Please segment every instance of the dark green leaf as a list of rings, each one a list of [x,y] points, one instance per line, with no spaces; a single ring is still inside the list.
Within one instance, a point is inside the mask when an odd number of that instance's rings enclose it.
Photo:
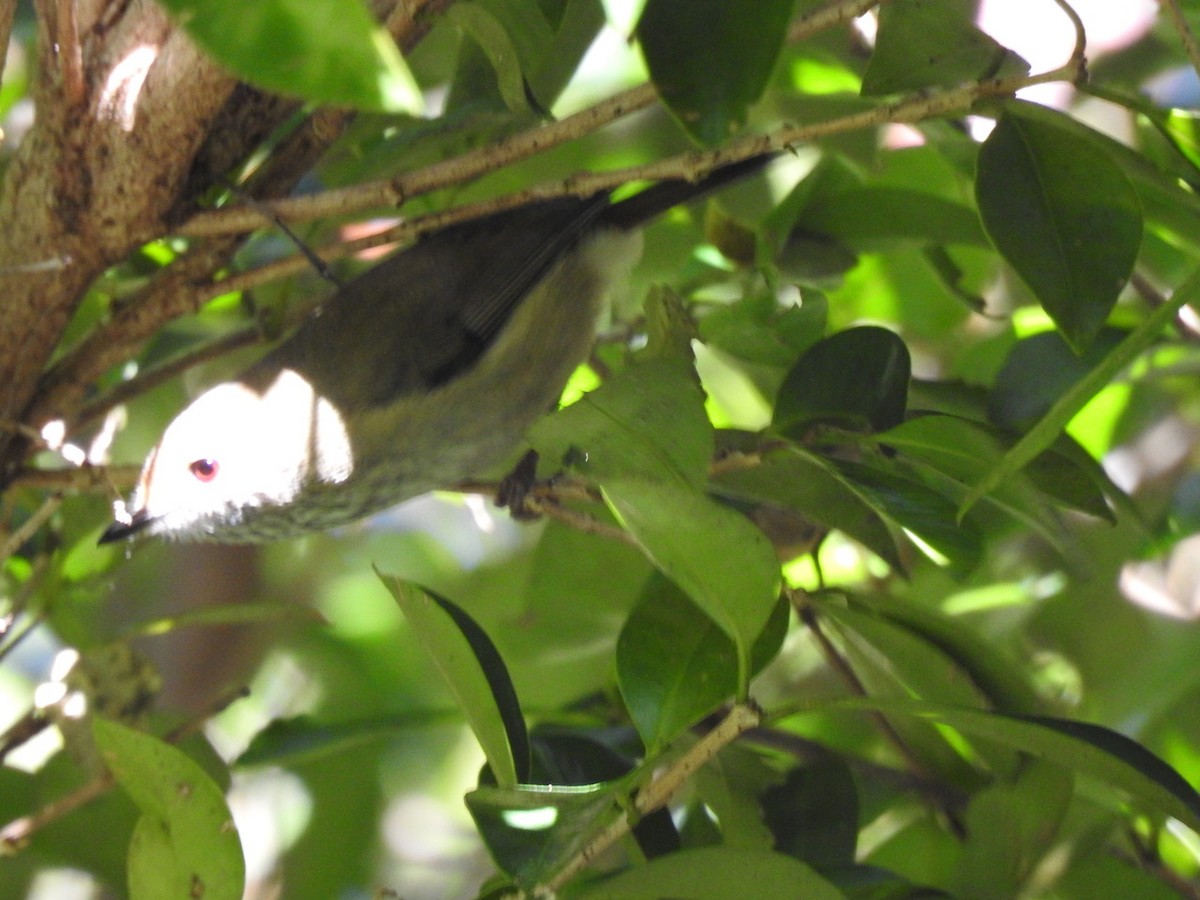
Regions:
[[[804,229],[837,238],[856,249],[894,248],[898,239],[925,243],[988,246],[987,238],[981,227],[977,213],[967,205],[950,201],[924,191],[903,188],[867,186],[820,196],[806,207],[797,224]]]
[[[497,865],[520,883],[531,885],[561,860],[568,858],[585,844],[603,821],[617,815],[616,799],[621,789],[621,784],[603,783],[584,786],[555,786],[508,788],[482,786],[466,794],[465,801],[484,842]]]
[[[328,103],[376,111],[419,113],[423,107],[422,96],[390,36],[371,17],[360,0],[257,0],[253,4],[234,0],[163,0],[163,4],[199,45],[238,76],[261,87],[317,103]]]
[[[152,736],[98,717],[93,720],[93,734],[106,765],[142,812],[129,848],[129,893],[142,900],[203,896],[207,900],[241,900],[244,885],[245,871],[241,845],[221,789],[182,751]]]
[[[1025,764],[1013,783],[998,783],[972,796],[965,818],[966,836],[954,879],[955,895],[989,900],[1000,900],[1021,895],[1035,867],[1055,844],[1073,792],[1073,779],[1069,771],[1043,762],[1033,761]]]
[[[976,197],[985,228],[996,247],[1028,285],[1076,352],[1083,352],[1100,331],[1131,272],[1141,243],[1142,218],[1139,200],[1126,175],[1097,140],[1088,140],[1086,131],[1059,125],[1060,115],[1020,102],[1009,104],[979,152]]]
[[[997,376],[988,407],[989,418],[1004,428],[1023,429],[1045,414],[1062,394],[1084,376],[1110,352],[1124,335],[1120,331],[1104,328],[1082,356],[1075,354],[1057,331],[1042,332],[1023,339],[1014,344]]]
[[[911,368],[907,346],[894,332],[875,326],[862,326],[844,330],[811,346],[786,376],[776,401],[773,424],[776,429],[792,436],[802,435],[813,424],[830,423],[853,429],[879,431],[903,421]]]
[[[960,505],[960,515],[987,493],[998,491],[1000,486],[1057,440],[1062,431],[1079,410],[1124,368],[1130,364],[1157,339],[1183,306],[1196,303],[1200,294],[1200,270],[1195,270],[1176,289],[1170,298],[1150,314],[1144,322],[1128,335],[1100,362],[1062,394],[1047,414],[1025,433],[999,461],[977,480]]]
[[[509,4],[474,2],[454,3],[444,14],[446,22],[470,37],[484,54],[494,71],[498,91],[508,109],[517,113],[529,111],[529,103],[526,93],[526,83],[522,65],[522,54],[518,48],[518,39],[525,38],[525,46],[548,42],[550,35],[549,27],[534,4]],[[505,23],[501,17],[505,10],[528,12],[520,23]],[[527,54],[535,53],[534,47],[528,47]]]
[[[750,653],[776,606],[780,579],[779,565],[765,536],[742,516],[690,487],[668,480],[657,482],[623,479],[605,479],[602,484],[603,495],[623,525],[657,567],[673,581],[733,640],[736,650],[738,696],[744,694],[749,676]]]
[[[490,639],[467,613],[447,599],[395,578],[378,574],[395,598],[467,720],[481,746],[499,786],[509,787],[528,779],[530,755],[527,730],[508,671]]]
[[[832,465],[853,485],[857,492],[886,520],[916,536],[923,545],[922,549],[939,562],[946,562],[955,573],[965,574],[976,567],[982,551],[981,538],[971,523],[959,523],[956,519],[956,508],[950,501],[921,483],[884,469],[850,461],[832,460]]]
[[[1026,62],[974,26],[961,5],[933,0],[892,0],[881,6],[875,47],[863,78],[862,93],[875,95],[937,87],[954,87],[964,82],[1002,75],[1026,74],[1030,69]]]
[[[1005,444],[984,426],[955,417],[942,415],[926,415],[913,418],[878,437],[881,444],[899,450],[903,458],[912,459],[932,475],[939,476],[955,501],[967,495],[969,486],[974,485],[1004,458]],[[1061,525],[1042,494],[1035,489],[1026,476],[1011,478],[988,496],[989,500],[1010,515],[1032,527],[1057,546],[1061,543]]]
[[[703,145],[717,145],[736,131],[746,119],[748,107],[761,95],[780,51],[793,6],[791,0],[759,0],[752,4],[730,4],[722,0],[648,0],[636,29],[653,83],[665,102],[691,136]]]
[[[850,865],[854,862],[859,828],[859,811],[858,790],[849,767],[842,760],[831,757],[789,771],[783,783],[767,790],[761,798],[763,817],[775,840],[775,848],[820,869]]]
[[[736,695],[738,684],[737,652],[732,640],[673,583],[662,577],[653,580],[622,630],[616,647],[617,679],[623,699],[649,753],[661,751],[683,731]],[[757,672],[776,655],[786,633],[789,609],[782,598],[776,605],[774,614],[754,645],[752,655],[752,672]]]

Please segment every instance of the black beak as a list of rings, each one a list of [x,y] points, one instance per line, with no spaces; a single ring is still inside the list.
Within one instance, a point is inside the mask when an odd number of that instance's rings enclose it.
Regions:
[[[99,545],[110,543],[131,537],[145,528],[153,522],[154,518],[149,516],[143,508],[132,515],[129,522],[114,522],[103,532],[98,541]]]

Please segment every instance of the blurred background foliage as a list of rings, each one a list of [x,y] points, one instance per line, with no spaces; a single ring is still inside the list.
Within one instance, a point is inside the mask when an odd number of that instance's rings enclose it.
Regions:
[[[214,57],[255,83],[361,109],[353,125],[299,188],[309,194],[409,172],[576,112],[651,79],[662,101],[476,180],[411,199],[407,216],[818,122],[842,123],[794,145],[764,173],[649,225],[644,254],[565,399],[596,393],[539,424],[530,437],[547,476],[564,467],[603,493],[604,502],[566,502],[600,529],[554,518],[518,524],[479,495],[432,495],[333,533],[270,546],[95,544],[110,515],[113,492],[72,493],[33,531],[46,491],[19,481],[3,498],[7,534],[0,667],[5,767],[0,770],[0,825],[23,837],[0,864],[0,896],[173,896],[176,875],[204,865],[211,896],[238,896],[243,852],[247,897],[467,897],[550,881],[618,809],[639,778],[687,753],[733,702],[752,695],[768,719],[706,763],[672,795],[669,816],[653,815],[565,888],[573,896],[803,896],[1119,897],[1200,896],[1199,698],[1200,522],[1197,266],[1200,260],[1199,82],[1172,14],[1200,26],[1200,4],[1079,2],[1090,79],[1067,70],[1006,100],[1023,79],[1069,63],[1076,37],[1065,5],[1047,0],[890,0],[854,19],[848,3],[647,0],[474,0],[451,3],[406,61],[369,41],[368,24],[299,0],[262,3],[261,22],[242,21],[245,3],[165,2]],[[313,272],[221,297],[164,330],[98,390],[253,324],[269,337],[330,288]],[[196,388],[234,373],[260,350],[251,347],[192,368],[110,412],[111,461],[136,463]],[[0,93],[4,166],[33,115],[37,20],[20,6]],[[166,235],[96,282],[62,339],[67,348],[186,244]],[[241,843],[218,843],[219,796],[182,856],[180,829],[193,821],[164,788],[182,779],[224,791]],[[363,210],[293,227],[311,245],[354,235],[395,210]],[[295,250],[271,228],[247,242],[237,264],[247,270]],[[828,7],[842,19],[795,41],[789,25]],[[524,794],[514,782],[600,788]],[[80,808],[47,807],[98,786]],[[120,786],[108,791],[96,741]],[[153,819],[177,841],[147,837]],[[958,90],[956,104],[920,106]]]

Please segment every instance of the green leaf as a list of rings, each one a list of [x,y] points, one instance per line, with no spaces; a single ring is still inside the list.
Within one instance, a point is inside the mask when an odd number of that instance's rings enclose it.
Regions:
[[[582,890],[576,896],[578,900],[658,900],[667,896],[679,900],[727,900],[734,897],[752,897],[756,900],[843,900],[843,893],[803,863],[791,857],[768,851],[717,847],[681,851],[634,868]]]
[[[935,87],[953,87],[968,81],[1004,75],[1026,74],[1030,69],[1027,63],[974,26],[960,4],[925,0],[892,0],[881,6],[875,47],[863,77],[862,93],[866,95],[889,94]]]
[[[1045,331],[1020,340],[1013,345],[997,375],[988,403],[988,417],[1003,428],[1025,429],[1047,413],[1055,401],[1074,384],[1086,375],[1110,353],[1123,335],[1118,330],[1105,328],[1082,355],[1075,354],[1057,331]]]
[[[1055,844],[1072,795],[1073,779],[1070,772],[1044,762],[1032,761],[1024,766],[1012,784],[999,783],[972,796],[965,818],[966,836],[954,878],[955,896],[997,900],[1020,896],[1035,867]]]
[[[447,599],[393,577],[376,572],[400,606],[422,645],[427,651],[473,731],[500,787],[510,787],[529,777],[529,748],[528,735],[513,685],[503,661],[489,638],[467,613]]]
[[[979,153],[975,194],[985,228],[997,249],[1028,285],[1074,350],[1081,354],[1101,330],[1132,270],[1142,240],[1142,215],[1138,197],[1121,167],[1115,163],[1098,140],[1090,139],[1086,130],[1060,125],[1061,115],[1021,102],[1009,103]]]
[[[423,108],[421,93],[389,34],[373,20],[361,0],[258,0],[250,4],[239,0],[161,0],[164,6],[206,52],[241,78],[266,89],[320,103],[326,103],[374,111],[419,114]]]
[[[925,471],[942,482],[952,498],[960,502],[959,513],[961,518],[965,505],[961,501],[971,485],[975,484],[1004,459],[1005,449],[999,438],[983,426],[958,417],[932,414],[915,417],[877,437],[880,444],[900,451],[902,457],[915,462]],[[1042,494],[1035,489],[1027,477],[1023,476],[1000,485],[987,498],[997,507],[1036,530],[1057,547],[1062,543],[1062,527]]]
[[[974,685],[952,659],[918,635],[887,620],[860,609],[842,607],[817,595],[821,617],[835,627],[854,664],[854,669],[872,697],[911,697],[940,703],[974,707],[982,703]],[[889,717],[893,728],[900,734],[908,748],[942,776],[960,784],[976,784],[981,780],[978,769],[982,760],[988,770],[1008,771],[1013,765],[1012,755],[1006,750],[997,753],[985,745],[950,739],[943,731],[925,722],[902,717]]]
[[[526,92],[526,82],[522,66],[522,53],[518,50],[517,41],[524,37],[526,45],[547,42],[550,37],[549,26],[534,4],[487,4],[478,2],[454,3],[444,14],[445,22],[470,37],[483,52],[495,73],[497,87],[506,107],[513,112],[521,113],[529,110],[529,101]],[[514,11],[521,10],[527,12],[526,21],[509,23],[508,28],[501,17],[506,9]],[[535,52],[529,47],[527,55]]]
[[[1092,777],[1128,795],[1138,807],[1173,817],[1200,834],[1200,796],[1176,770],[1136,741],[1103,726],[1077,721],[1045,717],[1018,716],[911,701],[856,698],[831,704],[824,709],[869,709],[933,720],[1013,748],[1082,775]]]
[[[904,571],[895,538],[877,511],[830,462],[817,455],[793,446],[786,451],[765,455],[757,467],[725,470],[715,478],[712,489],[715,494],[743,506],[761,504],[797,512],[817,523],[842,532],[874,553],[898,571]]]
[[[616,649],[617,679],[624,703],[650,755],[662,750],[681,733],[734,696],[738,687],[737,653],[733,641],[672,582],[662,577],[653,580],[621,630]],[[781,597],[768,624],[754,644],[751,665],[755,673],[775,657],[787,631],[788,607]]]
[[[805,229],[836,238],[857,249],[894,249],[897,240],[990,247],[975,210],[965,204],[951,201],[925,191],[887,186],[866,186],[817,196],[804,210],[797,223]]]
[[[895,602],[863,593],[850,594],[851,606],[866,606],[877,614],[910,631],[936,647],[966,673],[979,690],[1002,712],[1033,715],[1042,709],[1043,705],[1018,660],[1011,657],[964,622],[939,612],[910,602]]]
[[[333,722],[322,722],[306,716],[274,720],[255,735],[249,746],[237,759],[238,766],[278,765],[298,766],[343,753],[370,742],[396,736],[407,729],[429,726],[458,718],[457,712],[434,710]]]
[[[702,145],[715,146],[728,138],[745,122],[748,108],[762,93],[780,52],[793,7],[791,0],[757,0],[752,4],[731,4],[723,0],[647,0],[636,30],[651,78],[661,97],[689,134]]]
[[[602,821],[616,816],[618,811],[616,799],[623,786],[621,781],[581,786],[523,786],[516,788],[482,786],[466,794],[465,803],[479,830],[480,835],[497,865],[520,883],[531,886],[559,862],[579,851],[594,834]]]
[[[222,791],[200,766],[180,750],[152,736],[98,717],[93,720],[93,734],[106,766],[142,812],[130,842],[128,872],[130,895],[138,900],[162,900],[199,896],[209,900],[241,900],[246,874],[241,845]]]
[[[817,342],[805,352],[786,376],[776,400],[773,426],[789,436],[801,435],[813,424],[830,423],[853,429],[878,431],[887,429],[903,420],[911,370],[910,356],[904,342],[893,332],[877,326],[861,326],[847,329]]]
[[[600,486],[606,501],[629,533],[658,568],[673,581],[732,639],[736,648],[738,697],[744,696],[750,673],[750,652],[776,606],[780,581],[779,565],[765,536],[741,515],[684,484],[669,480],[654,482],[631,479],[605,479]]]
[[[578,459],[580,468],[593,478],[622,477],[678,478],[700,489],[705,483],[714,443],[713,432],[704,409],[704,396],[691,366],[676,358],[661,356],[650,359],[639,359],[634,365],[571,405],[537,422],[529,432],[530,443],[547,460]]]
[[[858,787],[847,763],[833,755],[790,770],[782,784],[770,788],[761,796],[762,816],[774,839],[775,848],[821,869],[849,866],[854,862],[859,830],[859,806]]]
[[[1150,314],[1145,321],[1126,337],[1089,372],[1063,393],[1043,418],[1024,435],[1001,459],[976,481],[960,505],[960,516],[982,497],[997,493],[1003,485],[1056,440],[1067,424],[1093,397],[1157,339],[1184,305],[1200,306],[1200,268],[1177,287],[1169,299]]]
[[[956,520],[955,506],[942,496],[921,483],[872,465],[835,459],[830,462],[853,486],[859,496],[866,500],[887,521],[917,537],[923,545],[922,550],[933,557],[936,562],[945,562],[956,574],[965,574],[976,568],[982,552],[981,537],[971,523],[961,523]]]

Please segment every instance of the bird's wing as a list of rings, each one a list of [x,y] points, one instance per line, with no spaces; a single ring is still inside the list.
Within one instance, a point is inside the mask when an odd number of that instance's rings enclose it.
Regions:
[[[410,392],[424,392],[451,381],[468,370],[495,340],[514,310],[552,266],[587,235],[609,201],[603,195],[587,199],[564,198],[542,201],[435,232],[371,268],[342,287],[285,341],[244,376],[248,382],[268,382],[282,368],[293,368],[312,382],[318,391],[345,412],[391,402]]]

